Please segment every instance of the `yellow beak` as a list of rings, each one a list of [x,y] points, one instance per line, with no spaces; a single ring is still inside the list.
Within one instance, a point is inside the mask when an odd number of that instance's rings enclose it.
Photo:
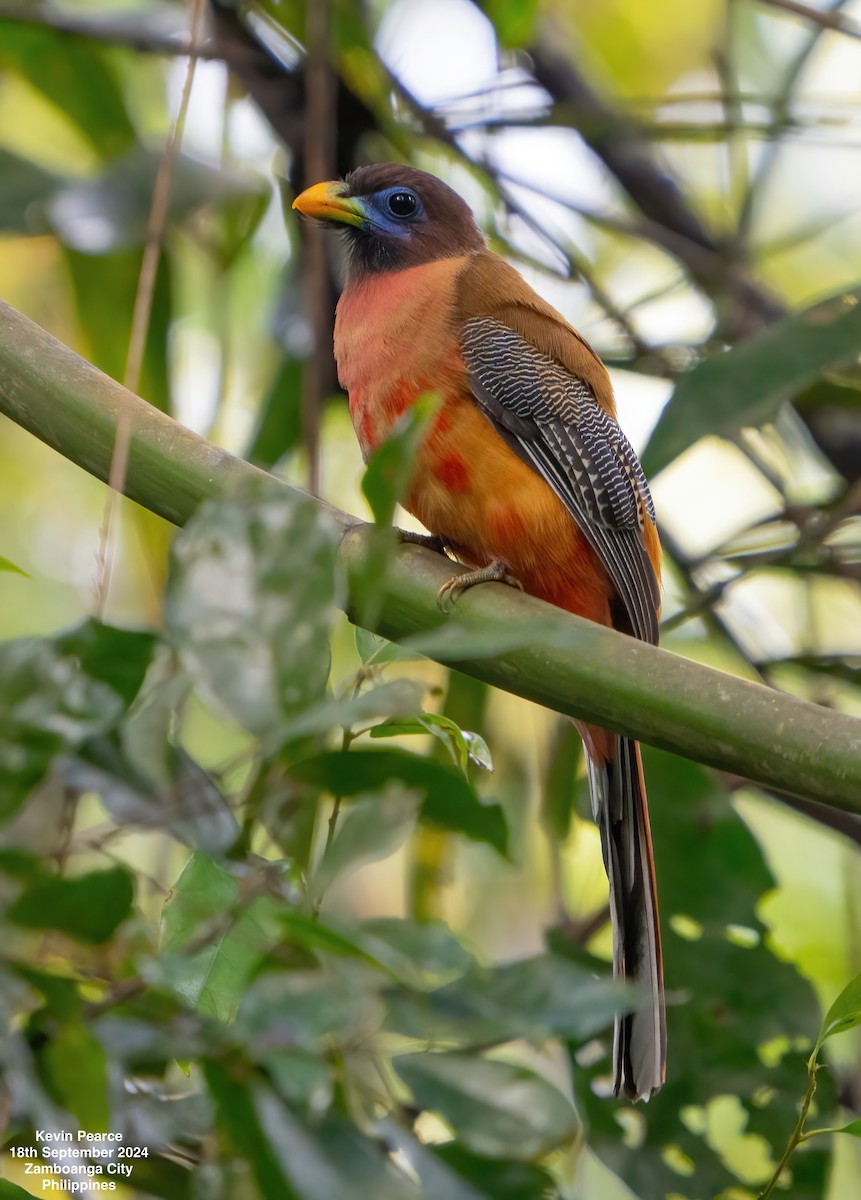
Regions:
[[[365,212],[359,200],[344,195],[345,184],[335,181],[318,183],[302,192],[294,201],[292,207],[307,216],[321,220],[332,221],[360,226],[365,218]]]

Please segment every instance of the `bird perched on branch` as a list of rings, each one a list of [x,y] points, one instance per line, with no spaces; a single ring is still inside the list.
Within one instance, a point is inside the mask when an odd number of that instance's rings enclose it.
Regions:
[[[616,420],[614,397],[607,371],[588,343],[501,258],[490,252],[467,204],[443,182],[414,168],[387,163],[359,168],[343,182],[320,183],[303,192],[293,204],[302,213],[344,228],[349,264],[335,324],[335,356],[362,451],[366,458],[393,432],[403,414],[423,393],[435,393],[441,400],[418,452],[404,505],[470,569],[445,586],[450,596],[483,581],[517,582],[529,594],[648,642],[658,642],[660,550],[651,498],[640,464]],[[646,997],[634,1011],[617,1019],[614,1042],[615,1088],[634,1098],[649,1098],[665,1080],[666,1039],[660,935],[648,810],[639,746],[632,740],[593,725],[577,723],[586,749],[590,790],[610,886],[615,974],[638,985]]]

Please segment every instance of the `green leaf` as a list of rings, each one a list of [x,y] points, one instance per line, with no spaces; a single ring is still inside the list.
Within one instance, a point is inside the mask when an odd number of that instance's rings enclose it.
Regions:
[[[251,1167],[260,1193],[264,1200],[405,1200],[421,1200],[415,1185],[392,1162],[386,1145],[364,1136],[353,1124],[332,1113],[312,1122],[291,1111],[261,1079],[235,1081],[221,1064],[209,1060],[204,1066],[209,1091],[214,1101],[219,1122]]]
[[[441,921],[416,922],[397,918],[379,918],[365,921],[358,925],[339,922],[327,915],[326,920],[291,908],[279,913],[278,924],[285,941],[302,947],[320,957],[326,955],[360,960],[385,976],[406,983],[412,988],[425,989],[449,982],[474,964],[474,959],[457,940],[447,926]]]
[[[18,574],[26,578],[30,578],[29,574],[10,560],[0,554],[0,572],[5,572]]]
[[[296,1048],[286,1048],[268,1052],[265,1059],[267,1072],[273,1082],[275,1089],[290,1106],[304,1108],[318,1114],[330,1106],[333,1092],[332,1070],[330,1064],[319,1055]]]
[[[817,1041],[817,1048],[826,1040],[836,1034],[844,1032],[861,1024],[861,974],[858,974],[843,990],[830,1007],[823,1022]]]
[[[55,193],[46,206],[48,217],[59,238],[69,249],[89,257],[91,264],[97,256],[121,253],[143,246],[146,240],[149,217],[156,177],[160,168],[162,151],[136,145],[127,153],[113,159],[100,175],[71,182]],[[167,218],[170,223],[176,224],[206,205],[231,201],[246,197],[253,202],[261,193],[261,180],[214,167],[180,153],[173,166]]]
[[[426,1145],[396,1121],[388,1118],[378,1122],[377,1128],[389,1146],[398,1151],[401,1158],[419,1178],[422,1200],[548,1200],[559,1195],[555,1182],[548,1172],[532,1164],[475,1156],[453,1141],[437,1145]]]
[[[63,252],[81,325],[85,331],[89,360],[117,381],[124,378],[134,308],[144,251],[137,246],[97,254],[65,245]],[[171,263],[166,253],[160,253],[154,286],[152,310],[147,330],[138,393],[161,411],[171,412],[170,373],[168,340],[172,324],[173,304]]]
[[[156,641],[155,636],[148,632],[117,629],[95,620],[87,620],[71,630],[56,637],[55,644],[59,652],[77,659],[81,670],[90,678],[105,683],[121,696],[126,706],[130,705],[141,689],[154,652]]]
[[[293,765],[290,770],[292,777],[336,795],[350,797],[369,792],[378,792],[394,780],[423,794],[420,818],[428,823],[492,845],[503,855],[507,849],[507,828],[502,808],[495,802],[483,803],[463,776],[455,768],[398,750],[355,749],[327,752]]]
[[[275,1146],[261,1127],[247,1081],[236,1082],[222,1064],[212,1060],[203,1060],[203,1069],[208,1089],[213,1102],[218,1122],[236,1148],[248,1162],[263,1200],[297,1200],[297,1193],[289,1186],[281,1168]]]
[[[841,1133],[848,1134],[854,1137],[861,1138],[861,1118],[859,1118],[845,1126],[833,1131]]]
[[[51,639],[23,639],[0,645],[0,817],[11,815],[46,773],[54,757],[61,752],[71,752],[110,731],[133,698],[147,668],[154,643],[153,635],[113,629],[94,621],[88,621]]]
[[[127,111],[121,87],[109,63],[109,53],[83,39],[71,37],[39,23],[4,22],[0,42],[0,64],[19,72],[78,127],[100,155],[111,157],[124,151],[135,142],[135,133]]]
[[[202,928],[212,920],[219,920],[223,914],[229,914],[238,898],[239,888],[237,879],[205,854],[198,851],[191,855],[166,900],[162,912],[160,940],[161,949],[166,952],[183,948],[197,936]]]
[[[540,10],[539,0],[483,0],[482,7],[495,29],[501,46],[519,50],[533,42],[536,24]]]
[[[394,430],[372,453],[362,480],[362,491],[370,506],[376,524],[387,527],[392,524],[396,507],[405,497],[412,474],[416,455],[424,438],[428,424],[438,405],[434,397],[426,395],[419,398],[402,417]]]
[[[278,740],[286,725],[323,697],[329,670],[328,632],[334,615],[336,531],[330,519],[315,503],[266,480],[232,499],[206,502],[175,541],[165,608],[168,631],[191,675],[211,700],[256,735]]]
[[[183,672],[174,671],[173,662],[164,657],[156,663],[122,724],[118,738],[90,743],[65,772],[82,788],[98,793],[117,824],[160,825],[190,847],[216,855],[227,850],[236,840],[240,829],[228,801],[211,776],[177,744],[177,735],[191,682]]]
[[[263,974],[250,985],[242,998],[236,1022],[236,1032],[251,1052],[264,1063],[272,1051],[290,1048],[325,1056],[338,1049],[346,1051],[351,1044],[361,1042],[378,1023],[378,1004],[371,989],[361,987],[361,976],[334,973],[318,969],[294,969],[285,972]]]
[[[159,1200],[199,1200],[201,1180],[205,1184],[213,1183],[218,1173],[218,1169],[207,1164],[196,1165],[195,1170],[190,1170],[187,1165],[151,1153],[148,1158],[134,1160],[134,1191],[140,1196],[155,1197]],[[177,1105],[172,1117],[175,1128],[189,1125],[187,1113],[178,1111],[182,1107],[188,1109],[188,1105]],[[211,1120],[205,1129],[198,1128],[199,1122],[191,1123],[191,1136],[200,1137],[212,1134]],[[121,1194],[118,1186],[116,1194]]]
[[[163,907],[160,944],[161,960],[155,969],[154,978],[167,984],[188,1003],[203,1013],[225,1022],[233,1019],[251,976],[265,954],[279,940],[278,905],[272,896],[251,893],[246,900],[241,897],[239,880],[199,851],[191,856]]]
[[[456,1173],[479,1189],[482,1195],[494,1200],[544,1200],[557,1194],[553,1177],[542,1168],[531,1164],[514,1162],[499,1158],[492,1159],[471,1154],[455,1141],[433,1147],[433,1152]]]
[[[302,437],[301,406],[303,363],[285,353],[268,391],[260,401],[258,423],[247,454],[248,459],[258,465],[268,469],[274,466],[284,454],[300,445]]]
[[[474,731],[468,730],[460,730],[460,734],[464,742],[468,759],[481,769],[488,773],[493,773],[494,768],[492,756],[489,748],[483,737]]]
[[[707,360],[681,377],[652,435],[642,460],[647,475],[657,473],[702,436],[732,434],[743,426],[757,426],[773,417],[781,403],[816,380],[823,372],[851,361],[861,349],[861,288],[829,298],[783,320],[731,350]]]
[[[310,890],[312,896],[319,898],[336,878],[344,876],[361,866],[388,857],[401,847],[414,830],[421,798],[419,793],[394,784],[378,795],[366,795],[352,805],[342,817],[334,838],[328,847],[313,877]]]
[[[435,1153],[433,1148],[424,1144],[407,1129],[390,1119],[382,1119],[377,1128],[393,1151],[397,1151],[402,1161],[408,1163],[411,1170],[419,1179],[422,1200],[487,1200],[488,1193],[483,1187],[479,1190],[454,1171]]]
[[[355,626],[355,640],[357,649],[363,664],[381,665],[394,661],[402,661],[417,658],[417,654],[404,651],[401,646],[359,626]]]
[[[42,877],[27,887],[8,910],[7,917],[17,924],[31,928],[57,930],[84,942],[99,944],[108,941],[131,910],[134,892],[132,876],[125,869],[117,867],[109,870],[93,872],[73,878]]]
[[[74,630],[56,640],[28,638],[0,644],[0,818],[13,814],[36,784],[43,778],[55,756],[62,751],[74,750],[89,739],[104,734],[118,721],[125,707],[124,701],[115,688],[87,673],[90,655],[85,652],[88,640],[86,624],[83,638],[79,641]],[[122,664],[116,664],[118,673],[123,673]]]
[[[424,712],[412,719],[391,719],[373,728],[369,735],[375,739],[414,734],[431,734],[447,746],[455,762],[466,775],[470,760],[490,774],[493,770],[493,762],[488,746],[482,737],[474,732],[462,730],[455,722],[445,715]]]
[[[552,1036],[566,1037],[580,1043],[610,1026],[616,1013],[631,1007],[633,992],[609,978],[596,978],[593,973],[556,955],[542,955],[493,968],[476,966],[449,984],[422,996],[389,991],[387,1028],[406,1036],[471,1045],[492,1045],[523,1038],[541,1047]]]
[[[558,956],[544,954],[490,969],[477,969],[435,995],[436,1000],[464,1013],[471,1011],[486,1020],[499,1022],[511,1037],[524,1036],[540,1042],[555,1035],[584,1040],[612,1024],[614,1016],[631,1005],[633,992],[608,977],[596,978],[594,974]]]
[[[117,825],[167,829],[179,842],[215,854],[225,851],[236,841],[240,829],[228,802],[209,775],[182,750],[168,741],[155,748],[148,763],[126,756],[118,737],[93,739],[74,756],[64,756],[54,771],[58,780],[78,793],[91,792],[97,794]],[[161,770],[170,771],[167,777],[160,775]]]
[[[367,663],[392,644],[382,637],[359,626],[354,626],[354,634],[356,647],[363,664]]]
[[[36,855],[16,847],[4,846],[0,848],[0,872],[14,878],[18,878],[26,881],[38,875],[40,870],[40,860]]]
[[[414,988],[437,987],[466,972],[474,963],[474,958],[459,942],[447,925],[438,920],[417,922],[398,918],[374,918],[363,922],[356,932],[357,939],[362,947],[396,976]]]
[[[127,1076],[140,1074],[156,1077],[171,1063],[176,1063],[188,1076],[188,1064],[200,1058],[213,1036],[217,1039],[222,1031],[214,1030],[211,1023],[198,1021],[180,1012],[180,1007],[175,998],[150,988],[138,990],[130,988],[132,995],[127,999],[119,998],[106,1006],[100,1015],[85,1011],[87,1025],[99,1039],[109,1056],[109,1061],[119,1067]],[[190,1133],[204,1125],[208,1127],[209,1116],[184,1109],[197,1110],[198,1098],[186,1093],[186,1098],[176,1096],[170,1101],[174,1120],[186,1122],[185,1128]]]
[[[226,1022],[234,1018],[249,980],[267,952],[277,941],[277,926],[272,910],[272,902],[260,896],[234,918],[225,921],[226,929],[213,930],[214,943],[186,956],[175,956],[166,960],[163,978],[186,1002],[204,1014]]]
[[[362,490],[374,516],[375,526],[370,532],[367,557],[352,579],[352,618],[360,625],[374,625],[379,615],[385,581],[391,560],[398,544],[398,533],[391,527],[397,504],[405,498],[417,454],[436,403],[432,396],[421,396],[398,420],[388,436],[373,452],[362,480]]]
[[[578,1121],[572,1105],[561,1092],[528,1068],[506,1062],[457,1054],[420,1053],[396,1057],[393,1065],[422,1108],[439,1113],[453,1129],[459,1142],[473,1154],[528,1161],[549,1153],[572,1139],[578,1130]]]
[[[363,1135],[355,1124],[333,1114],[313,1124],[292,1113],[268,1088],[259,1086],[254,1089],[253,1102],[260,1125],[273,1149],[288,1187],[287,1195],[294,1195],[301,1200],[403,1200],[422,1200],[414,1183],[392,1163],[387,1147]]]
[[[45,1000],[44,1008],[35,1016],[34,1020],[44,1014],[64,1022],[79,1016],[82,1008],[82,1000],[78,990],[76,981],[54,973],[17,963],[13,969],[16,976],[26,982],[29,987],[39,992]]]
[[[292,908],[283,910],[279,915],[279,926],[285,938],[310,950],[345,957],[355,957],[362,958],[381,970],[386,969],[373,951],[366,946],[366,940],[357,928],[341,925],[331,919],[321,920],[318,914],[309,914]]]
[[[395,679],[361,691],[358,695],[349,695],[335,700],[329,699],[310,707],[284,725],[282,735],[285,739],[294,740],[340,727],[347,728],[392,715],[403,719],[421,710],[421,704],[428,687],[418,680]]]
[[[108,1097],[108,1063],[103,1047],[83,1023],[74,1022],[63,1026],[58,1034],[49,1040],[43,1052],[43,1061],[58,1101],[75,1116],[81,1128],[91,1131],[109,1131],[110,1109]]]

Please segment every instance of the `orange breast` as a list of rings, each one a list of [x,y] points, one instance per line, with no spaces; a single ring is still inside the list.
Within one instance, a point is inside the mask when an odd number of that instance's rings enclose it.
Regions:
[[[365,459],[384,440],[401,414],[425,392],[435,392],[442,403],[419,454],[405,506],[432,532],[444,538],[467,564],[482,565],[498,557],[504,560],[530,593],[604,624],[610,624],[608,577],[569,513],[547,484],[508,447],[472,399],[453,324],[451,298],[462,260],[447,260],[392,274],[371,277],[345,293],[337,309],[335,348],[340,381],[349,393],[351,415]]]
[[[451,297],[462,259],[448,259],[397,272],[371,276],[344,292],[338,305],[335,328],[335,354],[340,382],[349,394],[351,416],[365,459],[384,440],[403,411],[426,391],[443,395],[456,389],[463,371],[451,318]]]

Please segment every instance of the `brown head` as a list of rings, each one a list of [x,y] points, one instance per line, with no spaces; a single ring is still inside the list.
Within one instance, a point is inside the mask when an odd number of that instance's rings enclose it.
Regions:
[[[292,206],[305,215],[338,224],[344,230],[349,251],[351,277],[376,272],[401,270],[431,261],[477,252],[485,248],[485,240],[468,206],[456,192],[437,178],[415,168],[396,164],[376,164],[356,169],[344,181],[317,184],[300,194]]]

